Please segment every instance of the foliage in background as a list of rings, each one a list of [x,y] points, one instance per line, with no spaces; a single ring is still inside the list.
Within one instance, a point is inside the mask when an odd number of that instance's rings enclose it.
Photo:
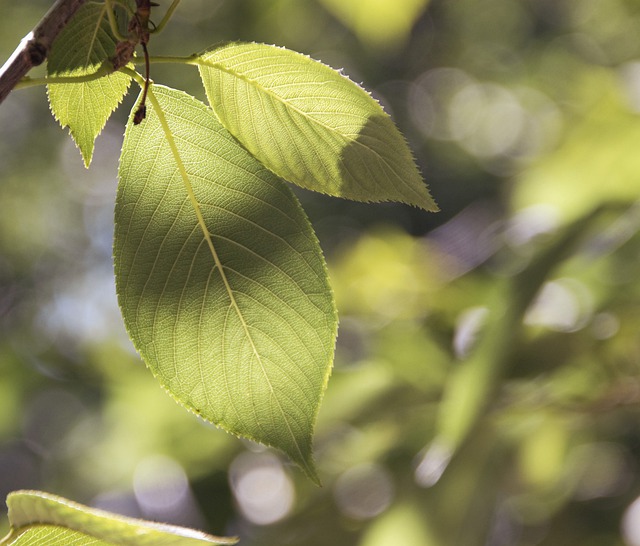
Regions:
[[[297,49],[339,67],[374,90],[408,136],[443,212],[429,216],[401,206],[351,204],[298,191],[325,251],[342,319],[334,373],[317,421],[317,468],[325,486],[317,491],[274,454],[216,433],[184,413],[152,383],[121,330],[111,279],[111,225],[115,167],[128,102],[96,143],[93,174],[87,177],[72,145],[63,143],[38,90],[14,92],[0,111],[0,325],[0,438],[1,496],[19,487],[47,489],[95,506],[241,537],[241,544],[344,545],[493,545],[638,544],[639,450],[639,235],[637,144],[640,42],[637,37],[639,5],[622,0],[542,2],[510,0],[431,2],[398,52],[371,50],[320,2],[295,0],[187,1],[165,32],[164,53],[191,53],[211,38],[257,40]],[[443,399],[455,407],[455,380],[469,362],[484,363],[485,393],[455,454],[432,448],[443,423]],[[577,238],[555,255],[522,319],[504,324],[496,341],[511,340],[499,370],[478,353],[499,316],[513,301],[515,286],[541,271],[531,267],[574,228]],[[1,3],[10,16],[1,21],[0,48],[5,58],[48,3]],[[164,75],[160,66],[153,78],[179,87],[195,76],[189,71]]]

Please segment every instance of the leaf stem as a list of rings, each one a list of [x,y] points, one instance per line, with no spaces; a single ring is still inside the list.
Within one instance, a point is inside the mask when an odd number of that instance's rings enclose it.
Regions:
[[[11,527],[8,534],[0,540],[0,546],[9,545],[13,543],[15,541],[19,534],[18,530],[11,526]]]
[[[146,114],[146,100],[149,86],[150,82],[149,74],[150,68],[149,57],[147,47],[145,42],[141,40],[141,45],[143,49],[144,53],[145,63],[145,78],[142,98],[136,111],[134,117],[134,124],[137,125],[145,118]]]
[[[145,78],[137,72],[133,70],[127,66],[120,68],[119,70],[133,78],[138,84],[141,88],[141,89],[144,88],[145,82]]]
[[[108,64],[103,64],[95,73],[79,76],[51,76],[40,78],[34,78],[26,77],[21,80],[15,85],[14,89],[22,89],[40,85],[57,84],[65,84],[89,82],[106,76],[114,72],[112,67]]]
[[[120,32],[113,8],[112,0],[105,0],[107,14],[111,30],[113,34],[117,41],[126,41],[128,38],[122,35]]]
[[[182,64],[197,65],[198,54],[194,54],[189,56],[150,56],[149,59],[152,64],[155,63],[161,64],[162,63],[169,63]],[[136,64],[140,64],[144,63],[144,59],[141,57],[135,57],[131,60]]]
[[[173,2],[168,9],[160,23],[156,26],[154,30],[151,31],[153,34],[161,32],[164,28],[172,16],[174,11],[178,6],[181,0],[173,0]]]
[[[134,15],[135,11],[131,9],[129,5],[123,0],[110,0],[111,3],[120,7],[125,11],[127,12],[127,13],[130,17]]]

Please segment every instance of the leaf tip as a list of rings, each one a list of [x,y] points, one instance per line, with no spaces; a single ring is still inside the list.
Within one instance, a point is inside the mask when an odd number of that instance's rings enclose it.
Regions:
[[[431,195],[429,193],[426,189],[426,196],[419,202],[415,203],[415,206],[427,212],[431,212],[436,213],[440,211],[440,209],[438,205]]]
[[[90,147],[84,147],[80,145],[76,142],[74,137],[74,141],[77,144],[81,154],[85,168],[89,169],[92,159],[94,148],[93,142]]]
[[[322,483],[318,475],[317,469],[314,461],[311,455],[310,455],[303,460],[293,459],[294,461],[307,477],[318,487],[322,487]]]

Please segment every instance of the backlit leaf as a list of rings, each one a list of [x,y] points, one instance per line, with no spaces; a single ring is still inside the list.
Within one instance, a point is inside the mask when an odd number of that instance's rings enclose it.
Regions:
[[[348,27],[369,47],[376,47],[380,49],[395,50],[405,42],[415,22],[425,9],[428,4],[428,0],[320,0],[322,4]]]
[[[57,496],[37,491],[18,491],[9,494],[7,500],[9,522],[11,526],[11,532],[0,544],[10,546],[140,546],[201,546],[205,544],[234,544],[238,541],[233,538],[216,537],[191,529],[126,517],[82,505]]]
[[[48,96],[52,112],[63,127],[68,126],[72,137],[80,150],[86,167],[90,164],[93,152],[95,139],[102,130],[108,119],[126,93],[131,80],[130,76],[118,72],[114,72],[98,79],[76,83],[48,84]],[[60,33],[53,45],[47,63],[47,75],[53,77],[87,77],[99,71],[107,73],[111,68],[108,59],[114,54],[116,41],[112,34],[107,17],[106,4],[90,2],[81,7],[72,20]]]
[[[251,43],[230,43],[196,58],[209,102],[223,124],[251,153],[278,175],[307,189],[364,202],[399,201],[430,210],[438,210],[424,183],[405,140],[384,110],[366,91],[338,72],[323,64],[301,54],[273,46]]]
[[[317,481],[311,457],[311,440],[317,411],[331,368],[337,324],[334,306],[321,251],[307,218],[289,188],[244,150],[220,124],[211,109],[187,94],[160,86],[151,86],[146,119],[136,127],[130,118],[125,135],[119,175],[114,252],[117,291],[126,327],[137,349],[166,390],[185,407],[232,433],[279,448]],[[200,222],[187,189],[191,188],[202,218]]]

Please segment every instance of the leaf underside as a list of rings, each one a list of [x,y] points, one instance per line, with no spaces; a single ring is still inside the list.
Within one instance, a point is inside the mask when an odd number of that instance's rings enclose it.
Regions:
[[[9,494],[7,501],[9,522],[11,526],[11,534],[2,543],[11,546],[67,546],[71,544],[79,546],[200,546],[206,544],[228,545],[237,543],[235,538],[216,537],[191,529],[130,518],[91,508],[60,497],[37,491],[18,491]]]
[[[233,139],[207,106],[183,92],[153,85],[150,90],[146,119],[138,127],[128,122],[120,163],[114,248],[117,293],[126,327],[141,356],[168,392],[181,404],[227,431],[281,449],[317,482],[311,455],[311,440],[318,407],[330,373],[337,326],[337,319],[322,253],[307,218],[287,185],[265,168]],[[192,188],[206,227],[203,231],[186,188],[184,177]]]
[[[224,126],[256,157],[279,176],[304,188],[334,196],[367,202],[398,201],[432,211],[438,210],[419,172],[405,139],[379,104],[363,89],[337,71],[304,55],[280,47],[251,43],[230,43],[203,54],[196,59],[209,102]]]
[[[89,166],[93,153],[95,139],[104,127],[107,121],[126,93],[131,81],[131,77],[118,71],[95,80],[77,83],[48,84],[47,88],[51,111],[62,127],[68,126],[71,135],[83,157],[85,166]],[[81,77],[95,74],[115,52],[116,41],[113,37],[107,17],[106,7],[104,3],[89,2],[80,8],[68,25],[61,31],[54,43],[47,62],[47,76],[52,77]]]

